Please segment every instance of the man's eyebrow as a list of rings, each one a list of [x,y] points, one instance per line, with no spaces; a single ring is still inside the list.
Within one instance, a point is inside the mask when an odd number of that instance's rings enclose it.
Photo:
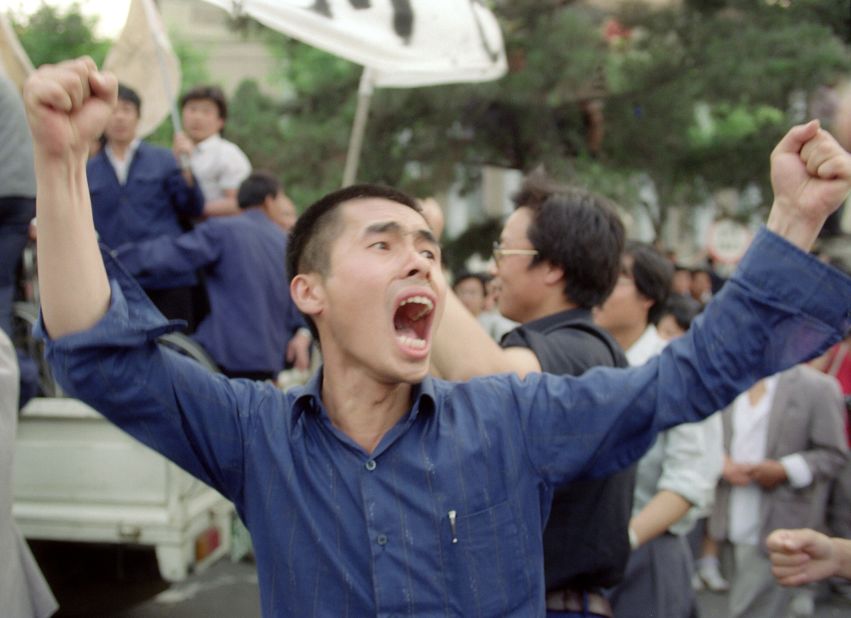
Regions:
[[[415,232],[417,239],[426,241],[435,245],[439,245],[438,241],[430,229],[420,229]]]
[[[391,233],[402,234],[402,227],[399,223],[392,221],[387,222],[377,223],[368,226],[365,231],[366,234],[372,234]]]
[[[366,235],[389,233],[403,235],[408,233],[398,222],[392,221],[375,223],[368,226],[365,231]],[[428,228],[421,228],[409,233],[415,236],[419,240],[423,240],[436,245],[439,244],[433,233]]]

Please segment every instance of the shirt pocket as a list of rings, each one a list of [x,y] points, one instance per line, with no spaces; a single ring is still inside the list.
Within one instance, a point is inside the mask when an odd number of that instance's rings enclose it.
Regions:
[[[448,567],[451,585],[464,610],[464,616],[473,617],[477,616],[486,617],[508,615],[528,600],[533,591],[527,561],[515,515],[509,502],[505,501],[495,506],[467,514],[457,511],[454,528],[449,521],[443,528],[444,533],[442,539],[448,559]]]

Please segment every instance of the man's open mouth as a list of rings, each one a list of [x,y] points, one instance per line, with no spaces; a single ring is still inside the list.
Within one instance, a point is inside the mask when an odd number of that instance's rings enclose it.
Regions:
[[[426,348],[431,325],[434,307],[434,302],[426,296],[420,295],[413,295],[402,300],[394,313],[394,326],[397,338],[403,346],[415,349],[422,349]]]

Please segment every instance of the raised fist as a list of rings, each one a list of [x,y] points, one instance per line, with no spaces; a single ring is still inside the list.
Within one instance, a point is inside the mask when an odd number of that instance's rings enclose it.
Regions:
[[[100,72],[92,59],[87,56],[53,65],[43,65],[29,77],[24,87],[24,99],[37,157],[60,158],[70,156],[85,156],[92,141],[101,135],[116,102],[117,80],[110,74]]]

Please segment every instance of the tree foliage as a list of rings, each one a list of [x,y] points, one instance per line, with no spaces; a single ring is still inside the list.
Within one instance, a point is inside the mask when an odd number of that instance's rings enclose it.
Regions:
[[[482,164],[529,170],[541,164],[555,176],[591,187],[629,208],[647,207],[657,231],[663,228],[669,207],[698,203],[716,189],[760,185],[767,196],[768,152],[789,125],[802,119],[795,103],[851,70],[851,28],[846,3],[829,0],[686,0],[658,10],[626,1],[617,15],[605,14],[573,0],[491,0],[502,26],[511,70],[499,82],[374,92],[358,180],[391,184],[421,195],[441,192],[449,187],[476,188]],[[244,148],[256,167],[276,172],[301,207],[340,185],[362,68],[241,19],[236,25],[266,38],[290,96],[283,100],[271,99],[250,81],[241,84],[232,100],[227,134]],[[100,62],[108,45],[91,34],[92,23],[73,6],[64,13],[44,5],[24,23],[15,24],[22,42],[36,64],[89,52]],[[184,88],[204,80],[203,60],[187,41],[174,41],[183,64]],[[646,184],[652,184],[660,203],[651,206],[643,202]],[[164,125],[154,136],[159,142],[170,143],[170,127]]]
[[[25,19],[13,20],[13,26],[22,46],[35,67],[48,63],[54,63],[83,55],[90,55],[99,65],[103,62],[111,42],[97,37],[93,31],[98,18],[83,16],[79,5],[75,3],[64,9],[42,3],[39,8]]]
[[[657,231],[663,226],[668,207],[697,202],[715,189],[765,183],[770,148],[796,118],[791,103],[797,93],[805,95],[851,69],[847,15],[835,0],[690,0],[683,5],[654,10],[626,2],[618,15],[604,15],[567,0],[507,0],[493,3],[503,27],[511,71],[497,83],[379,91],[374,94],[359,176],[361,180],[390,183],[421,194],[437,192],[460,180],[475,187],[480,163],[528,170],[542,163],[551,173],[598,189],[627,206],[642,206],[637,178],[651,179],[661,202],[652,214]],[[307,196],[335,188],[341,173],[354,105],[359,68],[274,34],[271,40],[296,91],[292,102],[280,105],[276,129],[282,132],[277,164],[291,188]],[[603,140],[598,147],[590,135],[597,104],[602,104]]]

